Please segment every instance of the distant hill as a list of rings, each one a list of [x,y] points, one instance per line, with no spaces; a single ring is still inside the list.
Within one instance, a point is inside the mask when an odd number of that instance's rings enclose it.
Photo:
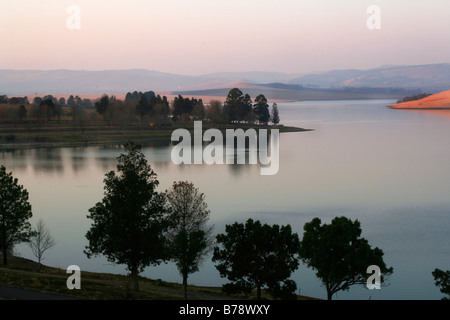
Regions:
[[[435,94],[429,96],[418,100],[403,102],[388,106],[389,108],[396,109],[450,109],[450,90],[449,90]]]
[[[270,83],[272,82],[287,83],[292,80],[301,76],[302,75],[296,74],[289,74],[277,72],[267,72],[251,71],[249,72],[226,72],[206,74],[205,76],[211,79],[223,81],[234,82],[235,84],[240,83]]]
[[[159,92],[179,90],[205,90],[214,88],[231,87],[241,82],[253,82],[288,81],[296,76],[281,73],[267,72],[217,73],[198,76],[180,75],[140,69],[92,71],[82,70],[62,70],[0,70],[0,94],[12,95],[49,94],[66,94],[70,93],[79,94],[121,94],[132,91],[146,91],[150,90]]]
[[[287,100],[296,100],[300,91],[305,99],[319,95],[329,97],[347,95],[351,92],[354,97],[370,94],[377,96],[381,93],[386,97],[386,93],[394,98],[400,98],[411,92],[425,92],[436,93],[447,89],[450,82],[450,63],[418,66],[387,66],[369,70],[335,70],[318,74],[302,75],[277,72],[225,72],[194,76],[173,74],[141,69],[92,71],[78,70],[0,70],[0,95],[12,95],[79,94],[124,94],[131,91],[181,92],[194,92],[207,90],[222,91],[239,85],[248,87],[249,90],[263,88],[268,95]],[[394,90],[407,90],[399,95]],[[376,91],[383,87],[384,92]]]
[[[423,91],[429,91],[436,93],[447,89],[450,82],[450,63],[444,63],[442,64],[436,64],[412,66],[389,66],[368,70],[336,70],[323,73],[303,76],[290,80],[289,84],[315,85],[323,88],[338,87],[370,87],[420,89]]]
[[[195,88],[200,84],[208,83],[210,79],[206,77],[201,77],[181,75],[177,75],[140,69],[133,69],[131,70],[113,70],[97,71],[75,70],[0,70],[0,94],[14,95],[18,94],[22,95],[35,94],[65,94],[69,93],[82,94],[125,93],[131,91],[146,91],[150,90],[159,91],[181,89],[191,89]]]
[[[257,95],[262,94],[270,101],[307,101],[330,100],[352,100],[375,99],[400,99],[406,96],[420,93],[420,91],[413,89],[409,90],[401,88],[309,88],[298,85],[293,85],[277,83],[267,84],[258,84],[240,83],[232,87],[229,87],[205,90],[174,91],[169,94],[174,95],[205,97],[211,96],[218,97],[226,97],[228,93],[233,87],[237,87],[244,93],[248,93],[253,100]]]

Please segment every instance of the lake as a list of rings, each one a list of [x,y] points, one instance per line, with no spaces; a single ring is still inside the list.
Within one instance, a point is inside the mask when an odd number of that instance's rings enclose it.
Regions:
[[[438,299],[444,296],[435,285],[431,272],[436,268],[450,270],[450,113],[387,109],[392,100],[363,100],[359,101],[324,101],[277,103],[282,124],[314,129],[307,132],[284,133],[280,135],[279,173],[272,176],[260,176],[260,165],[176,165],[171,162],[171,146],[144,146],[143,151],[160,181],[159,192],[171,187],[173,181],[191,180],[206,196],[215,233],[223,233],[226,224],[245,221],[250,218],[271,224],[290,224],[295,232],[302,236],[304,224],[317,216],[326,224],[338,215],[361,221],[362,237],[368,239],[371,246],[382,248],[386,265],[395,268],[388,285],[380,290],[369,290],[360,286],[333,296],[335,300],[358,299]],[[45,253],[43,264],[64,268],[74,264],[87,271],[126,273],[124,266],[113,265],[101,257],[89,259],[82,252],[87,243],[85,236],[91,222],[86,217],[90,208],[103,198],[103,180],[106,172],[116,169],[116,158],[123,150],[113,146],[104,147],[33,149],[0,152],[0,161],[19,181],[29,191],[33,212],[32,224],[42,217],[57,242],[56,246]],[[326,291],[312,271],[302,264],[292,276],[301,294],[326,299]],[[208,257],[202,265],[199,272],[191,275],[187,282],[199,285],[220,285],[227,282],[220,275]],[[143,275],[155,279],[182,282],[174,263],[168,263],[146,269]],[[19,245],[14,249],[23,257],[36,260],[27,246]]]

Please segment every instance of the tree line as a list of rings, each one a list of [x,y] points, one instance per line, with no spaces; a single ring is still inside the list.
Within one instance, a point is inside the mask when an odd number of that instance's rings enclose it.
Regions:
[[[124,152],[117,159],[117,169],[104,174],[104,197],[91,208],[87,217],[91,222],[91,227],[84,236],[89,240],[84,252],[88,257],[103,255],[111,262],[125,265],[134,283],[134,290],[139,290],[139,275],[145,268],[169,261],[174,261],[182,278],[185,298],[187,298],[188,275],[198,271],[201,263],[210,252],[220,276],[229,280],[222,288],[225,293],[232,294],[241,293],[250,294],[255,289],[257,299],[261,299],[263,290],[276,299],[296,299],[296,283],[290,278],[301,262],[313,269],[327,291],[327,297],[330,301],[334,294],[355,285],[367,285],[367,268],[371,265],[379,266],[382,284],[393,272],[393,268],[387,266],[383,259],[383,252],[379,247],[372,248],[366,239],[362,238],[360,221],[337,216],[328,224],[323,224],[318,217],[303,225],[302,239],[289,225],[265,224],[258,220],[248,219],[245,223],[237,222],[225,226],[225,232],[213,237],[213,225],[209,224],[210,213],[205,196],[192,182],[184,181],[173,182],[172,187],[164,192],[157,191],[159,183],[157,176],[147,161],[138,144],[127,142]],[[27,192],[5,168],[0,166],[0,246],[3,257],[3,264],[7,266],[7,257],[16,243],[29,242],[40,264],[43,253],[55,244],[42,223],[33,231],[28,221],[32,215]],[[435,269],[432,273],[442,292],[450,296],[449,271]]]
[[[399,100],[397,100],[397,103],[401,103],[406,102],[419,100],[427,97],[433,95],[429,93],[422,93],[415,95],[411,96],[407,96]]]
[[[67,100],[63,97],[59,98],[49,95],[42,97],[35,97],[30,104],[27,97],[22,98],[14,97],[0,96],[0,104],[8,104],[13,106],[5,111],[0,110],[2,120],[17,123],[34,118],[39,124],[42,120],[46,122],[54,120],[60,121],[62,116],[71,117],[73,122],[82,126],[90,121],[102,119],[107,125],[116,124],[131,126],[135,125],[167,126],[180,121],[200,120],[212,122],[212,124],[253,123],[267,124],[271,122],[276,126],[280,121],[277,103],[272,103],[272,110],[269,110],[268,99],[262,94],[258,95],[253,102],[249,95],[243,93],[239,88],[233,88],[229,92],[224,102],[217,100],[212,100],[208,103],[204,103],[202,99],[184,97],[180,94],[170,102],[166,96],[161,96],[152,91],[142,92],[135,91],[126,93],[124,100],[117,99],[115,95],[110,96],[106,94],[95,100],[80,97],[71,95]],[[88,110],[96,111],[94,114]]]
[[[271,122],[276,125],[280,122],[278,107],[274,102],[270,112],[268,101],[263,94],[258,95],[254,102],[248,94],[244,94],[239,88],[233,88],[229,92],[224,102],[216,100],[212,100],[208,103],[204,103],[202,99],[184,97],[181,95],[176,96],[170,104],[166,96],[161,96],[152,91],[142,92],[128,92],[123,103],[128,106],[134,107],[134,113],[139,116],[141,123],[145,120],[153,121],[158,125],[168,125],[172,122],[195,120],[204,120],[209,121],[214,124],[222,124],[237,123],[241,122],[267,124]],[[113,111],[115,107],[111,100],[107,95],[103,95],[95,104],[96,109],[99,114],[104,116]]]

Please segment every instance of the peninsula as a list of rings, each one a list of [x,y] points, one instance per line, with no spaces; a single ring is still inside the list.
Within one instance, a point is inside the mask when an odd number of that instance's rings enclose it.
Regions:
[[[450,110],[450,89],[439,93],[433,94],[421,99],[404,102],[397,103],[397,104],[387,106],[392,109],[407,109],[430,110],[443,110],[447,109]]]

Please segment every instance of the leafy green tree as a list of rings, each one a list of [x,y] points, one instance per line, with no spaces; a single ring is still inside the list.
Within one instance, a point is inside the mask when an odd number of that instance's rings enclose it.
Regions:
[[[27,114],[27,110],[25,106],[26,105],[20,105],[18,110],[17,113],[18,111],[18,116],[20,120],[21,120],[25,119]]]
[[[247,94],[244,95],[242,91],[238,88],[234,88],[229,91],[225,103],[226,107],[223,109],[227,110],[230,121],[241,121],[246,120],[249,115],[252,111],[252,102],[250,96]]]
[[[179,97],[175,97],[173,103],[173,116],[177,119],[182,118],[186,118],[191,115],[192,115],[194,108],[197,104],[199,104],[203,105],[202,99],[191,98],[184,98],[183,96],[179,95],[177,96]]]
[[[35,98],[34,96],[33,103],[35,105],[40,105],[42,101],[42,98],[37,96]]]
[[[30,116],[36,118],[37,122],[40,123],[40,120],[41,118],[44,114],[42,109],[40,105],[33,104],[30,111]]]
[[[168,227],[167,210],[165,195],[156,191],[159,181],[141,151],[141,147],[133,142],[125,143],[126,154],[121,154],[118,158],[117,172],[111,171],[106,174],[103,200],[90,209],[88,217],[93,223],[90,229],[86,234],[89,244],[84,251],[89,258],[93,255],[105,255],[109,261],[120,264],[125,264],[130,272],[134,282],[134,289],[139,291],[138,274],[150,265],[157,265],[168,259],[167,252],[167,243],[164,233]]]
[[[442,300],[449,300],[450,296],[450,270],[444,271],[436,268],[432,273],[433,276],[435,281],[435,285],[439,287],[440,287],[440,291],[445,294],[449,296],[447,297],[443,297]]]
[[[146,113],[151,116],[152,121],[156,122],[157,125],[160,125],[168,120],[170,113],[170,108],[169,103],[166,96],[162,97],[159,95],[154,95],[154,92],[153,95],[149,100],[149,111]]]
[[[64,106],[62,107],[66,106],[66,99],[64,97],[60,97],[58,101],[59,105]]]
[[[220,123],[222,119],[222,110],[223,106],[221,102],[217,100],[211,100],[206,108],[206,113],[205,117],[214,124]]]
[[[170,246],[170,253],[172,258],[175,262],[178,269],[183,278],[184,294],[184,298],[187,299],[187,283],[188,275],[198,271],[199,269],[199,256],[204,252],[207,247],[207,240],[204,231],[200,230],[189,232],[186,230],[181,230],[175,237]]]
[[[202,100],[199,100],[192,110],[192,114],[195,120],[204,120],[205,118],[205,108],[203,103]]]
[[[249,294],[256,287],[257,299],[261,299],[261,289],[266,288],[276,298],[293,298],[297,284],[288,278],[294,270],[298,268],[299,263],[298,258],[299,242],[298,235],[292,232],[290,226],[269,225],[248,219],[245,225],[237,222],[232,225],[226,225],[226,233],[217,235],[216,240],[218,244],[214,249],[212,261],[218,263],[216,267],[222,277],[227,277],[231,282],[223,286],[223,291],[230,294],[241,292]]]
[[[276,103],[275,102],[272,106],[272,109],[271,120],[273,124],[277,125],[280,121],[278,107]]]
[[[174,182],[172,188],[166,192],[166,197],[171,212],[169,217],[170,225],[167,233],[167,237],[170,242],[171,252],[171,257],[176,263],[179,271],[183,278],[185,298],[187,298],[187,283],[188,275],[198,271],[199,265],[203,258],[205,257],[212,247],[213,240],[212,233],[213,226],[208,226],[209,216],[210,212],[205,201],[205,195],[196,188],[193,183],[186,181]]]
[[[25,97],[14,97],[7,99],[7,96],[3,96],[6,97],[7,101],[6,103],[17,105],[18,104],[24,104],[28,105],[29,104],[28,99],[25,95]]]
[[[240,111],[239,109],[238,116],[238,120],[241,121],[250,119],[255,120],[255,118],[253,112],[252,104],[252,100],[249,94],[246,94],[245,93],[243,102],[241,104]]]
[[[7,266],[7,255],[12,249],[14,245],[23,242],[28,242],[29,240],[31,230],[31,226],[28,220],[32,217],[32,212],[30,203],[28,201],[29,196],[27,190],[21,185],[19,185],[17,178],[13,178],[12,173],[7,173],[5,166],[0,166],[0,244],[3,256],[3,264]]]
[[[107,110],[110,103],[110,99],[109,99],[108,95],[103,95],[99,100],[95,102],[96,110],[100,115],[103,115],[106,111]]]
[[[363,285],[367,285],[367,268],[372,265],[378,266],[382,274],[382,283],[384,277],[390,275],[393,271],[392,267],[388,268],[383,260],[383,251],[377,247],[372,249],[367,240],[360,237],[361,233],[361,228],[358,220],[352,221],[345,217],[335,217],[330,224],[321,225],[321,219],[315,218],[310,222],[305,224],[303,238],[300,244],[300,257],[305,264],[316,271],[316,275],[326,287],[327,295],[327,299],[331,300],[334,293],[343,290],[348,290],[350,286],[359,284]]]
[[[70,95],[70,96],[67,101],[67,105],[70,106],[76,105],[75,104],[75,100],[73,95]]]
[[[151,110],[151,106],[145,95],[141,95],[141,96],[137,105],[136,106],[136,111],[140,117],[141,118],[141,122],[143,122],[144,116],[149,114]]]
[[[170,114],[170,106],[166,96],[162,96],[164,97],[162,99],[158,94],[158,96],[153,107],[153,116],[158,124],[162,123],[167,124]]]
[[[44,111],[42,112],[47,115],[47,119],[49,120],[55,115],[56,105],[53,98],[50,96],[51,97],[45,96],[47,97],[44,97],[40,104],[40,108]]]
[[[76,95],[74,99],[75,103],[76,104],[80,106],[84,105],[83,104],[83,100],[80,96]]]
[[[253,108],[253,110],[257,118],[260,123],[266,123],[270,120],[269,105],[268,105],[266,97],[262,94],[261,94],[256,97],[255,102]]]

